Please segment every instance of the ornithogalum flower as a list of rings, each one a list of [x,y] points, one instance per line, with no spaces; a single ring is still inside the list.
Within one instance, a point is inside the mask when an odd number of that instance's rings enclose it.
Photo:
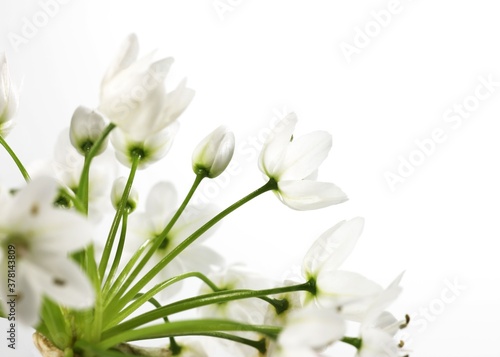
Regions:
[[[215,130],[201,141],[193,152],[192,161],[193,169],[196,174],[203,174],[210,178],[214,178],[220,175],[226,168],[231,160],[234,152],[235,140],[233,132],[229,132],[222,126]]]
[[[17,313],[20,320],[34,327],[39,319],[39,311],[43,297],[47,296],[61,305],[76,309],[89,308],[94,304],[94,290],[88,278],[68,256],[69,253],[82,249],[90,243],[91,231],[85,219],[78,214],[65,210],[54,208],[53,203],[57,193],[57,182],[50,178],[44,177],[33,180],[13,197],[5,193],[0,196],[0,239],[2,267],[7,271],[7,258],[14,252],[17,270],[15,291],[6,291],[8,285],[6,280],[7,274],[2,274],[1,292],[3,297],[9,295],[17,295]]]
[[[14,124],[13,119],[16,113],[18,106],[18,98],[16,89],[11,80],[9,71],[5,55],[4,54],[0,56],[0,136],[5,137],[11,130]]]
[[[399,321],[390,313],[384,310],[398,297],[402,290],[399,284],[402,277],[402,273],[384,290],[373,300],[361,324],[360,331],[361,346],[356,355],[358,357],[367,357],[378,356],[397,357],[405,355],[402,344],[394,339],[396,332],[400,329],[406,327],[409,321],[407,316],[407,321]]]
[[[70,139],[73,146],[80,154],[85,155],[91,148],[104,130],[106,124],[102,115],[96,111],[80,105],[75,111],[72,117],[70,127]],[[106,150],[108,140],[104,140],[96,154],[100,154]]]
[[[305,256],[302,271],[305,278],[314,280],[316,285],[316,292],[315,297],[319,304],[325,307],[341,307],[344,315],[354,319],[359,319],[368,307],[373,298],[383,290],[379,285],[357,273],[344,271],[338,269],[352,251],[363,229],[364,220],[360,217],[340,222],[323,233],[313,244]]]
[[[114,208],[117,210],[123,195],[127,180],[125,177],[118,177],[114,182],[111,191],[111,201]],[[137,190],[132,187],[129,194],[126,205],[129,213],[132,213],[135,209],[137,205],[139,197]]]
[[[284,204],[296,210],[308,210],[321,208],[346,201],[347,197],[343,191],[332,183],[318,182],[313,178],[319,166],[327,157],[332,144],[331,135],[323,131],[316,131],[295,139],[293,134],[297,121],[295,114],[291,113],[276,125],[262,149],[259,160],[259,166],[261,170],[267,177],[276,181],[278,188],[275,192]]]
[[[136,36],[132,34],[128,37],[117,56],[102,80],[99,110],[109,118],[118,128],[113,135],[112,141],[118,151],[118,159],[126,165],[130,164],[130,158],[134,151],[141,151],[142,161],[156,161],[164,155],[171,143],[172,135],[176,133],[171,129],[165,132],[187,107],[194,96],[194,91],[186,87],[186,80],[181,81],[175,90],[167,93],[164,84],[166,77],[173,62],[173,58],[154,59],[154,52],[138,60],[139,43]]]

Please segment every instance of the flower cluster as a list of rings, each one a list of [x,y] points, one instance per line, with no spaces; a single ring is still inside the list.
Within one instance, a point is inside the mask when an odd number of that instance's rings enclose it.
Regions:
[[[319,209],[347,201],[347,195],[334,184],[317,180],[318,169],[328,156],[333,141],[329,133],[321,131],[295,137],[297,118],[293,112],[279,121],[263,146],[257,165],[266,179],[260,187],[220,211],[214,204],[195,206],[190,202],[197,189],[226,170],[235,152],[235,135],[222,125],[205,137],[193,151],[191,165],[194,175],[192,187],[181,201],[173,184],[164,177],[149,190],[144,207],[139,205],[141,190],[134,186],[135,175],[166,156],[179,128],[178,119],[193,99],[194,93],[183,80],[173,91],[167,92],[164,86],[173,58],[156,59],[154,51],[140,59],[137,36],[129,35],[101,82],[99,105],[94,108],[80,106],[74,111],[69,130],[63,131],[54,160],[37,170],[28,171],[5,140],[14,123],[18,102],[18,95],[7,67],[5,56],[0,59],[0,143],[11,157],[26,181],[25,185],[10,190],[0,185],[0,260],[6,269],[15,260],[16,270],[1,278],[0,298],[4,311],[8,311],[8,297],[17,303],[17,320],[36,329],[35,343],[43,354],[73,356],[207,356],[215,353],[204,343],[209,337],[234,356],[317,357],[332,345],[343,344],[351,346],[353,355],[364,357],[395,357],[405,355],[402,342],[397,339],[398,331],[409,323],[409,318],[398,319],[386,310],[400,293],[401,275],[385,288],[358,273],[342,270],[341,266],[351,253],[363,230],[364,219],[355,218],[337,223],[320,235],[303,257],[301,277],[280,282],[254,273],[241,266],[224,266],[224,259],[206,240],[216,233],[221,221],[242,206],[271,190],[285,206],[301,211]],[[200,284],[196,294],[187,296],[180,286],[187,278]],[[130,341],[165,338],[158,348],[135,346]],[[65,154],[75,158],[71,167],[60,164]],[[197,311],[196,318],[185,319],[180,312]],[[120,177],[117,161],[128,174]],[[103,227],[107,234],[100,240]]]

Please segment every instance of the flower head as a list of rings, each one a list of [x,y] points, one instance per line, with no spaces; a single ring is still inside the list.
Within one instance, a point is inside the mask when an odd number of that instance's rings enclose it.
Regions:
[[[384,310],[400,295],[402,289],[399,285],[402,278],[402,273],[384,290],[373,300],[361,324],[360,331],[361,346],[356,355],[358,357],[370,357],[375,356],[398,357],[404,354],[401,342],[398,342],[393,338],[398,330],[405,327],[409,321],[408,316],[405,321],[399,321],[390,313]]]
[[[105,121],[102,115],[100,113],[80,105],[75,111],[71,119],[70,132],[70,139],[73,146],[80,154],[85,155],[95,143],[105,128]],[[96,154],[100,154],[106,150],[107,140],[100,146],[99,150]]]
[[[315,280],[316,289],[315,298],[323,307],[341,307],[343,314],[356,319],[366,311],[372,298],[381,292],[382,288],[377,284],[361,275],[353,272],[342,271],[338,269],[352,251],[363,229],[364,220],[360,217],[340,222],[323,233],[313,244],[305,256],[302,269],[304,277]]]
[[[16,89],[11,80],[5,55],[6,54],[0,55],[0,136],[5,137],[10,131],[14,125],[13,118],[15,116],[18,106],[18,98]]]
[[[192,159],[194,172],[198,174],[201,170],[208,178],[214,178],[220,175],[226,168],[231,160],[234,152],[235,140],[233,132],[229,132],[222,126],[215,130],[200,142],[193,153]]]
[[[122,198],[127,181],[126,177],[119,177],[114,181],[111,192],[111,201],[115,209],[118,209],[120,202]],[[129,213],[132,213],[135,209],[137,205],[139,197],[137,190],[132,187],[129,194],[126,205]]]
[[[82,216],[66,210],[56,209],[53,205],[57,190],[57,181],[46,177],[35,179],[13,197],[3,194],[0,209],[0,250],[2,264],[6,269],[8,256],[15,254],[17,270],[16,290],[19,319],[25,323],[33,326],[39,319],[39,311],[43,296],[48,296],[56,302],[67,307],[80,309],[91,307],[94,302],[94,292],[90,281],[75,263],[69,259],[68,254],[84,248],[90,242],[91,234],[90,227]],[[2,296],[6,296],[7,281],[1,283]],[[2,280],[7,279],[4,273]]]
[[[165,135],[165,131],[182,113],[188,106],[194,95],[194,91],[186,87],[186,80],[181,81],[175,90],[167,93],[164,84],[166,77],[173,62],[173,58],[154,59],[154,52],[147,55],[141,59],[137,59],[139,48],[137,37],[133,34],[128,37],[117,56],[102,80],[99,110],[107,116],[118,128],[115,132],[113,143],[120,152],[117,158],[126,165],[128,161],[123,158],[131,155],[129,148],[142,150],[143,155],[149,154],[149,161],[155,161],[162,157],[166,152],[165,148],[171,143],[171,135]]]
[[[276,192],[278,196],[285,205],[297,210],[307,210],[316,209],[343,202],[347,200],[347,196],[335,185],[331,183],[319,182],[313,179],[319,166],[327,157],[332,144],[330,135],[322,131],[317,131],[295,139],[293,134],[297,120],[295,114],[291,113],[276,125],[262,149],[259,160],[259,167],[266,176],[276,181],[278,188]]]

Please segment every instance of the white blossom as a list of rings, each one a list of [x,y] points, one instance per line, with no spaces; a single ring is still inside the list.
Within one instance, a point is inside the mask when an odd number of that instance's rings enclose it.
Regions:
[[[81,216],[73,212],[54,208],[53,203],[57,190],[57,182],[49,177],[35,179],[13,196],[2,194],[0,209],[0,238],[2,267],[7,271],[7,256],[10,250],[15,250],[17,272],[16,277],[17,311],[19,319],[26,324],[33,326],[39,321],[39,311],[43,296],[47,296],[63,306],[79,309],[92,307],[94,300],[94,290],[88,278],[73,261],[69,259],[68,254],[84,248],[91,241],[91,230],[86,220]],[[5,297],[13,291],[6,291],[7,287],[6,274],[3,274],[1,287],[2,299],[5,308]]]
[[[372,299],[383,290],[378,284],[357,273],[344,271],[338,269],[352,251],[363,229],[364,220],[360,217],[340,222],[323,233],[313,244],[305,256],[303,263],[303,274],[306,279],[314,279],[317,291],[315,297],[319,304],[325,307],[335,307],[342,308],[342,313],[354,319],[359,319],[366,311]]]
[[[70,131],[70,139],[73,146],[80,154],[85,155],[96,142],[103,131],[106,125],[105,121],[102,115],[96,111],[80,105],[74,112],[71,120]],[[107,137],[100,147],[96,154],[99,155],[105,151],[108,143],[108,139]]]
[[[124,192],[127,181],[126,177],[119,177],[114,181],[111,192],[111,201],[115,209],[118,209],[121,200]],[[130,213],[135,210],[139,199],[139,195],[136,189],[132,187],[129,194],[127,201],[127,206]]]
[[[195,149],[192,158],[193,169],[196,174],[201,170],[210,178],[214,178],[220,175],[226,168],[231,160],[234,152],[235,142],[234,134],[221,126],[216,129],[202,140]]]
[[[296,210],[308,210],[321,208],[346,201],[347,197],[342,190],[332,183],[318,182],[314,179],[319,166],[328,156],[332,143],[330,134],[322,131],[317,131],[295,139],[293,134],[297,120],[295,114],[291,113],[276,125],[262,149],[259,160],[259,167],[266,176],[276,181],[278,186],[276,193],[284,204]]]
[[[173,130],[165,132],[187,107],[194,96],[194,91],[186,87],[186,80],[181,81],[176,89],[167,93],[164,84],[166,77],[173,62],[173,58],[154,59],[154,52],[147,55],[141,59],[137,59],[139,48],[137,37],[133,34],[127,38],[118,55],[105,74],[101,84],[101,92],[99,110],[103,113],[118,127],[114,132],[112,141],[119,152],[117,154],[120,161],[126,165],[130,164],[131,150],[141,150],[145,160],[156,161],[164,155],[171,143]]]

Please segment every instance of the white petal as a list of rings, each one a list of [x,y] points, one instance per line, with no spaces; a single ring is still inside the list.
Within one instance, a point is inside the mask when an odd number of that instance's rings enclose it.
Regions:
[[[195,91],[191,89],[186,87],[187,80],[183,79],[179,84],[176,89],[168,93],[163,100],[164,108],[161,114],[162,120],[165,126],[177,119],[185,110],[192,100],[195,94]]]
[[[160,132],[149,137],[144,141],[144,148],[148,155],[145,159],[139,166],[139,168],[143,168],[150,164],[155,162],[163,158],[167,154],[171,147],[173,143],[178,130],[179,126],[178,122],[172,122],[168,127],[164,129]]]
[[[344,320],[340,315],[333,310],[317,308],[311,307],[301,309],[290,313],[285,326],[278,338],[279,343],[284,346],[304,346],[315,349],[321,349],[338,340],[343,337],[346,329]]]
[[[34,217],[42,210],[53,207],[51,206],[57,194],[57,189],[58,185],[55,179],[48,177],[40,177],[32,180],[22,189],[15,195],[12,204],[12,209],[9,216],[9,219],[17,223],[24,220],[27,217]]]
[[[77,265],[68,258],[55,255],[44,255],[36,258],[32,257],[32,264],[37,266],[39,270],[36,275],[32,277],[32,284],[38,289],[57,302],[68,307],[78,309],[89,308],[94,304],[95,296],[94,290],[89,279]]]
[[[317,298],[319,303],[325,307],[330,307],[342,305],[342,312],[346,315],[364,315],[370,306],[374,298],[383,290],[380,286],[374,282],[359,274],[345,271],[336,271],[332,272],[321,270],[317,278],[317,282],[318,293]]]
[[[293,140],[289,145],[285,159],[281,165],[283,169],[279,177],[280,180],[301,180],[312,174],[327,157],[332,145],[332,140],[331,135],[326,132],[318,131],[303,136]]]
[[[50,210],[40,210],[39,214],[33,219],[26,221],[26,225],[33,231],[26,233],[31,235],[32,243],[31,252],[48,252],[46,253],[56,252],[63,255],[82,249],[91,243],[92,235],[92,230],[90,225],[83,216],[71,211],[65,211],[54,208]]]
[[[362,346],[360,350],[357,355],[359,357],[398,357],[399,355],[396,341],[388,334],[380,330],[376,329],[371,329],[363,332],[362,337]]]
[[[119,72],[130,66],[136,59],[138,55],[139,51],[139,45],[137,37],[135,34],[130,34],[122,44],[117,55],[112,63],[104,75],[103,82],[107,81],[113,77]]]
[[[297,121],[296,113],[290,113],[273,128],[273,132],[269,135],[267,140],[262,149],[259,159],[259,169],[265,174],[270,177],[277,177],[281,174],[282,162],[286,155]]]
[[[174,185],[170,182],[163,181],[155,184],[151,189],[148,195],[146,203],[146,213],[149,215],[154,216],[158,215],[163,216],[167,216],[173,211],[177,209],[177,192]]]
[[[300,181],[280,181],[278,184],[279,196],[283,203],[293,209],[300,210],[310,210],[317,209],[344,202],[347,200],[346,194],[339,188],[335,185],[331,183],[302,180]]]
[[[335,270],[342,264],[352,251],[363,229],[364,220],[358,217],[347,221],[342,221],[326,231],[315,241],[305,256],[303,266],[303,270],[304,276],[310,275],[315,276],[324,263],[328,260],[328,265],[327,269],[331,271]]]
[[[40,317],[39,317],[42,301],[42,297],[40,293],[24,279],[18,282],[19,286],[25,285],[24,289],[22,288],[17,291],[23,295],[18,294],[17,308],[16,311],[19,315],[19,320],[26,324],[30,326],[35,327],[39,321]]]
[[[394,302],[401,293],[402,289],[399,285],[403,275],[402,273],[384,290],[375,298],[370,307],[365,320],[369,324],[373,324],[373,321],[377,319],[384,310]]]

